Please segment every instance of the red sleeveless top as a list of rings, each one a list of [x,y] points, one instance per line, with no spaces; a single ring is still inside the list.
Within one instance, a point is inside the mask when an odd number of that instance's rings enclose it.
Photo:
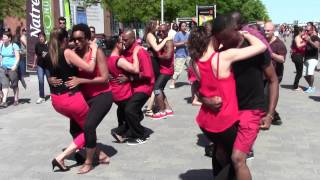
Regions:
[[[229,77],[219,79],[219,53],[213,53],[207,61],[196,61],[197,66],[198,66],[201,78],[200,79],[200,83],[199,92],[202,96],[207,97],[220,96],[222,99],[222,106],[219,112],[215,112],[211,111],[208,107],[203,104],[201,107],[196,119],[196,121],[200,127],[210,132],[218,133],[223,131],[232,126],[238,119],[238,106],[236,92],[236,86],[234,76],[232,71]],[[217,55],[217,75],[215,75],[212,69],[212,60],[215,55]]]
[[[131,97],[132,95],[132,91],[131,84],[132,83],[128,82],[121,84],[114,80],[111,80],[110,83],[113,95],[113,100],[117,102],[125,100]],[[110,75],[112,75],[112,77],[117,77],[121,74],[125,74],[126,72],[121,69],[118,66],[117,68],[117,63],[120,57],[118,56],[111,56],[107,58],[108,67]]]
[[[81,89],[81,91],[86,99],[96,96],[102,93],[111,91],[111,88],[108,81],[107,83],[99,84],[82,84],[80,85]],[[95,69],[93,72],[89,72],[79,69],[79,71],[78,76],[81,78],[92,79],[100,75],[99,69],[97,63]],[[86,62],[89,62],[91,58],[92,51],[90,51],[90,52],[87,59],[86,58]]]

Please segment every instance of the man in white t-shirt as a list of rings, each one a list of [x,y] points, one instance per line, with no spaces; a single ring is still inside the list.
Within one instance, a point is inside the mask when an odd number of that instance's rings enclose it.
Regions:
[[[178,30],[178,26],[175,22],[174,24],[173,22],[172,27],[168,27],[170,28],[168,35],[168,37],[171,37],[173,39],[175,36]]]

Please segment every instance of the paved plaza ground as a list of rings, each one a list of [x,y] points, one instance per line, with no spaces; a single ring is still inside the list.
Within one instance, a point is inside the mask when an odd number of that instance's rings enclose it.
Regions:
[[[51,160],[65,147],[71,142],[71,137],[68,132],[69,122],[66,118],[55,112],[49,100],[42,104],[35,103],[38,97],[37,77],[32,75],[26,79],[28,86],[26,90],[21,88],[21,104],[17,106],[10,106],[5,109],[0,109],[0,142],[1,146],[0,165],[0,180],[17,179],[21,180],[34,179],[71,179],[138,180],[203,180],[212,179],[211,172],[211,159],[204,155],[204,147],[207,142],[194,120],[199,108],[190,105],[190,86],[186,80],[186,73],[184,73],[174,90],[166,89],[167,96],[175,111],[175,116],[162,120],[152,120],[146,117],[143,122],[151,134],[150,139],[144,144],[136,146],[129,146],[125,144],[116,144],[109,131],[117,125],[115,104],[97,129],[98,140],[102,147],[111,157],[111,165],[98,165],[90,173],[83,175],[76,174],[79,168],[71,158],[65,162],[73,167],[70,172],[52,172]],[[293,81],[295,74],[294,66],[288,54],[287,56],[284,77],[280,90],[280,97],[277,109],[283,120],[283,126],[272,126],[269,131],[261,131],[254,147],[255,153],[255,159],[248,161],[254,180],[318,180],[320,176],[320,145],[319,141],[320,135],[319,127],[320,123],[320,72],[315,73],[317,92],[312,94],[292,91],[290,87]],[[301,85],[307,86],[305,80],[301,79]]]

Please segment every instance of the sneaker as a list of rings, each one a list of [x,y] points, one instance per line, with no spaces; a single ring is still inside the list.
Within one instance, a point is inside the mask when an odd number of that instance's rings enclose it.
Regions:
[[[154,114],[151,116],[151,119],[158,120],[158,119],[162,119],[166,118],[167,115],[166,112],[158,112]]]
[[[316,89],[314,88],[316,87],[309,87],[303,92],[308,93],[314,93]]]
[[[39,98],[36,102],[36,104],[40,104],[46,101],[45,100],[44,98]]]
[[[174,112],[171,110],[167,110],[165,111],[166,115],[167,116],[174,116]]]
[[[133,138],[135,139],[130,139],[127,141],[127,145],[137,145],[146,143],[147,139],[137,138]]]
[[[247,156],[247,160],[251,160],[254,159],[254,154],[253,150],[249,152]]]

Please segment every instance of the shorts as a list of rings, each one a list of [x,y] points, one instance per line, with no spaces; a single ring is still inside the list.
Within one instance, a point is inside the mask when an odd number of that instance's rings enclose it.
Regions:
[[[262,118],[265,114],[265,112],[261,110],[241,110],[243,111],[239,111],[239,118],[240,120],[236,139],[234,143],[233,148],[241,151],[247,154],[250,152],[259,132],[260,126],[260,122]]]
[[[16,88],[18,87],[18,83],[19,79],[18,73],[17,71],[7,70],[9,69],[0,68],[0,79],[2,87],[3,88]]]
[[[162,91],[163,91],[168,81],[170,80],[171,76],[172,75],[160,74],[157,79],[154,86],[154,91],[155,95],[159,95],[161,92]]]
[[[318,60],[316,59],[309,59],[305,61],[303,65],[303,76],[314,75],[314,72],[316,67],[318,63]]]

